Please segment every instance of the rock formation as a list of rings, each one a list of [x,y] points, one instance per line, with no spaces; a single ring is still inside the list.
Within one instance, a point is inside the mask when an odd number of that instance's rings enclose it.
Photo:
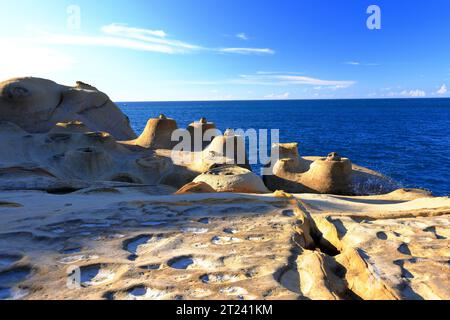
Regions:
[[[179,195],[184,194],[207,193],[215,193],[216,191],[208,184],[204,182],[190,182],[177,191],[175,194]]]
[[[181,141],[175,141],[174,133],[178,128],[176,121],[163,115],[158,118],[149,120],[142,134],[136,140],[127,119],[106,95],[89,85],[80,82],[74,87],[65,87],[48,80],[33,78],[19,78],[1,83],[2,90],[0,115],[3,131],[10,131],[0,137],[0,143],[5,151],[0,157],[3,173],[0,188],[7,189],[22,188],[46,190],[63,189],[76,189],[100,182],[113,182],[141,184],[165,184],[178,188],[193,181],[200,175],[196,181],[208,178],[216,191],[267,192],[266,188],[257,176],[248,171],[244,173],[237,168],[215,176],[207,171],[213,166],[220,164],[236,164],[249,170],[244,139],[229,129],[222,135],[215,135],[215,125],[203,118],[186,129],[189,139],[186,150],[172,150]],[[296,144],[276,145],[281,156],[280,160],[273,166],[274,176],[265,176],[265,184],[272,190],[280,189],[290,192],[306,192],[351,194],[356,186],[350,182],[352,174],[349,160],[337,158],[318,159],[313,162],[299,157]],[[193,139],[196,134],[203,138],[206,132],[213,138],[211,143],[205,142],[195,150]],[[242,183],[243,176],[260,186],[229,188],[238,182]],[[211,182],[212,178],[223,182]],[[133,139],[120,139],[124,137]]]
[[[38,78],[17,78],[0,83],[0,121],[8,121],[14,123],[24,130],[30,133],[45,133],[49,131],[59,122],[81,121],[91,131],[102,131],[107,132],[117,139],[126,140],[135,138],[135,134],[131,128],[128,119],[112,101],[106,95],[95,88],[80,82],[74,87],[63,86],[52,81]]]
[[[273,160],[270,174],[264,175],[264,181],[267,187],[271,190],[283,190],[293,193],[307,193],[340,194],[346,195],[357,194],[373,194],[386,193],[395,190],[396,187],[394,183],[380,174],[352,164],[349,159],[343,158],[334,152],[329,154],[326,158],[312,157],[300,157],[297,143],[289,143],[287,144],[277,144],[273,146],[272,154],[278,154],[279,158]]]
[[[346,270],[345,278],[353,292],[363,299],[425,299],[430,300],[450,298],[450,286],[448,258],[450,254],[448,244],[449,208],[432,208],[432,204],[436,199],[417,190],[400,190],[384,196],[376,196],[369,199],[361,199],[361,204],[366,204],[363,211],[355,210],[340,212],[335,208],[326,213],[319,213],[315,210],[311,209],[321,240],[321,246],[334,249],[336,253],[332,258]],[[366,205],[370,203],[379,203],[374,205]]]
[[[191,137],[191,151],[197,152],[202,151],[207,147],[216,136],[221,135],[217,131],[215,124],[211,122],[208,122],[206,118],[201,118],[198,122],[194,122],[189,125],[187,129]]]
[[[103,181],[140,184],[157,184],[163,175],[172,169],[171,159],[155,156],[152,151],[133,152],[115,140],[110,134],[103,132],[91,132],[83,133],[78,130],[82,125],[75,124],[59,124],[48,133],[41,133],[29,134],[10,122],[0,122],[0,165],[0,189],[31,189],[35,190],[78,189]],[[71,130],[75,125],[75,130]]]
[[[203,182],[212,187],[215,191],[220,192],[252,193],[269,193],[269,190],[265,186],[261,178],[247,169],[234,165],[220,165],[200,175],[194,179],[195,183]]]
[[[398,192],[387,196],[342,197],[308,194],[293,197],[283,193],[260,195],[210,193],[206,194],[164,195],[153,187],[119,187],[115,188],[88,189],[61,196],[32,191],[10,191],[0,193],[0,248],[0,299],[122,299],[126,300],[191,299],[230,299],[234,300],[271,299],[450,299],[448,250],[450,200],[413,192]],[[73,275],[80,274],[79,283]]]
[[[179,150],[181,151],[174,150],[162,149],[156,150],[156,154],[169,158],[173,161],[174,167],[173,172],[163,177],[161,183],[170,185],[179,188],[188,183],[194,180],[194,178],[216,166],[234,164],[250,170],[247,157],[245,153],[245,146],[243,137],[236,135],[229,129],[225,134],[216,136],[212,141],[203,151],[194,152]],[[190,139],[185,146],[190,151]]]
[[[176,121],[168,118],[162,114],[158,118],[154,119],[149,119],[145,128],[143,132],[137,139],[130,141],[125,141],[124,143],[141,147],[149,149],[171,149],[175,146],[177,142],[172,140],[172,135],[178,128]]]
[[[157,119],[150,119],[142,135],[137,139],[126,118],[107,96],[91,86],[80,82],[74,87],[65,87],[45,79],[21,78],[2,82],[0,89],[0,299],[237,299],[450,299],[449,265],[450,201],[448,197],[437,198],[422,190],[396,189],[396,184],[379,173],[358,166],[334,153],[325,158],[299,156],[297,143],[275,145],[272,153],[281,155],[272,164],[273,175],[264,175],[264,181],[250,170],[244,146],[244,138],[230,130],[195,150],[173,150],[172,135],[178,127],[175,121],[162,115]],[[205,132],[216,126],[202,119],[177,133]]]
[[[231,129],[227,129],[223,135],[215,137],[212,141],[210,145],[207,146],[203,152],[205,154],[204,158],[212,158],[217,163],[232,163],[243,166],[248,166],[248,161],[245,146],[245,142],[243,137],[235,134],[235,132]],[[221,158],[225,160],[221,160]]]

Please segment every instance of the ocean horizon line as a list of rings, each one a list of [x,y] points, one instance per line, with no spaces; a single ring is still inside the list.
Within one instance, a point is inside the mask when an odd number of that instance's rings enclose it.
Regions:
[[[393,97],[389,98],[338,98],[334,99],[330,98],[310,99],[240,99],[218,100],[153,100],[137,100],[133,101],[129,100],[118,100],[113,102],[120,104],[135,103],[184,103],[207,102],[276,102],[291,101],[289,102],[298,101],[375,101],[386,101],[413,100],[450,100],[450,97]]]

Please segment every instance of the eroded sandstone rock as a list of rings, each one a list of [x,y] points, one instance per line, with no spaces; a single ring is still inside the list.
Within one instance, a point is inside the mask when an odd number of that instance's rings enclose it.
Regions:
[[[182,187],[181,189],[175,193],[179,195],[183,194],[200,193],[215,193],[216,191],[208,184],[204,182],[191,182]]]
[[[177,142],[172,140],[172,135],[178,128],[176,121],[173,119],[168,118],[162,114],[157,118],[149,119],[145,128],[141,135],[137,139],[130,141],[124,142],[124,143],[141,147],[149,149],[167,149],[171,150],[175,146]]]
[[[279,158],[274,161],[271,174],[264,175],[264,181],[267,187],[271,190],[276,190],[281,189],[293,193],[306,193],[341,194],[345,195],[356,194],[373,194],[386,193],[395,190],[396,187],[394,183],[380,174],[352,164],[349,159],[343,158],[335,152],[331,153],[325,158],[315,157],[300,157],[296,143],[291,143],[287,144],[278,144],[273,147],[272,154],[279,154]]]
[[[44,79],[22,78],[0,84],[0,229],[0,299],[87,299],[436,299],[450,299],[449,267],[450,205],[448,198],[435,198],[427,191],[404,189],[393,191],[396,185],[380,174],[358,166],[334,153],[325,158],[299,156],[297,144],[281,144],[276,146],[281,158],[274,166],[274,176],[266,176],[265,181],[276,193],[270,194],[260,178],[248,170],[243,138],[229,130],[195,152],[172,152],[171,134],[176,130],[176,122],[164,116],[150,120],[142,135],[136,139],[124,115],[96,88],[81,82],[74,87],[64,87]],[[79,291],[67,287],[68,270],[79,270],[82,276]],[[379,196],[360,197],[317,194],[290,195],[286,192],[360,194],[385,193]],[[203,131],[212,125],[203,119],[186,129]]]
[[[31,134],[23,130],[16,125],[9,122],[0,122],[0,129],[0,165],[0,189],[27,189],[50,190],[61,188],[71,188],[76,189],[88,187],[90,184],[103,181],[145,184],[157,184],[162,177],[173,169],[171,160],[166,158],[157,156],[150,150],[143,150],[136,152],[117,142],[110,134],[103,132],[80,132],[81,123],[63,124],[58,125],[48,133],[37,133]]]
[[[162,178],[161,183],[167,184],[179,188],[188,183],[193,181],[194,178],[203,173],[218,165],[237,165],[246,169],[250,170],[247,157],[245,151],[245,146],[243,136],[236,135],[231,130],[222,135],[216,136],[213,140],[211,144],[202,151],[197,152],[193,152],[182,150],[175,150],[159,149],[155,152],[163,157],[170,158],[173,162],[174,166],[174,170]],[[190,147],[188,142],[187,149]]]
[[[291,240],[295,233],[292,226],[296,218],[283,215],[282,211],[291,209],[287,199],[267,196],[206,194],[168,196],[149,194],[147,189],[116,188],[114,193],[108,191],[71,194],[64,196],[64,201],[57,201],[62,198],[36,192],[28,192],[26,198],[19,192],[0,193],[0,202],[6,197],[15,201],[20,198],[25,207],[0,207],[0,214],[3,218],[0,230],[1,261],[6,267],[0,266],[0,281],[11,274],[11,281],[1,283],[1,287],[9,290],[4,297],[18,299],[112,299],[116,300],[203,299],[228,299],[232,300],[269,299],[296,299],[300,295],[284,287],[275,275],[287,265],[293,247]],[[66,286],[70,270],[79,270],[81,274],[81,285],[78,289]],[[20,290],[24,290],[22,296],[13,295]],[[33,205],[44,202],[46,206]],[[27,220],[33,216],[41,219]]]
[[[215,191],[220,192],[254,193],[269,193],[269,190],[265,186],[261,178],[247,169],[234,165],[220,165],[211,169],[195,178],[193,182],[203,182],[211,186]]]
[[[0,83],[0,120],[14,123],[24,130],[31,133],[45,133],[51,130],[57,123],[62,122],[80,121],[88,127],[90,131],[102,131],[110,133],[117,139],[126,140],[135,138],[135,134],[131,128],[128,119],[113,102],[109,99],[107,95],[88,85],[79,83],[75,87],[63,86],[49,80],[37,78],[18,78],[9,80]]]
[[[199,121],[191,123],[186,130],[189,132],[191,139],[191,150],[195,152],[201,151],[207,147],[216,136],[220,135],[213,122],[208,122],[206,118],[201,118]]]
[[[448,238],[450,222],[448,214],[450,212],[445,206],[436,211],[429,209],[414,209],[414,202],[420,208],[421,204],[432,201],[429,195],[416,193],[416,200],[408,200],[408,196],[402,196],[405,192],[401,190],[384,198],[392,200],[382,200],[384,196],[378,197],[381,203],[365,212],[332,213],[322,214],[314,217],[316,225],[321,234],[320,242],[323,247],[334,247],[338,253],[333,257],[345,270],[345,280],[353,293],[364,299],[428,299],[450,299],[450,282],[448,276],[450,269],[448,262],[450,255],[449,242]],[[405,203],[410,203],[410,210],[406,209]],[[381,210],[382,206],[387,209]]]

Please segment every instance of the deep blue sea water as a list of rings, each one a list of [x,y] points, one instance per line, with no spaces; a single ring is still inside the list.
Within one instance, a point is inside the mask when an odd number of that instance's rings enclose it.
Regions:
[[[414,187],[427,189],[438,195],[450,195],[450,99],[403,99],[375,100],[296,100],[272,101],[175,102],[149,102],[117,103],[130,118],[133,127],[138,134],[143,130],[148,118],[155,117],[162,113],[171,118],[176,119],[180,128],[186,127],[190,123],[204,117],[215,123],[218,128],[223,131],[228,128],[239,129],[280,129],[280,142],[298,142],[300,155],[326,155],[330,152],[335,151],[350,159],[355,163],[378,171],[398,181],[405,187]]]

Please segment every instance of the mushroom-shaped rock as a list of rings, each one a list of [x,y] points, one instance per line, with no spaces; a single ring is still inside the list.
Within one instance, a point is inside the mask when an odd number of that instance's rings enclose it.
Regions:
[[[319,193],[328,194],[352,194],[352,164],[349,159],[342,158],[335,153],[331,153],[327,158],[314,161],[307,172],[303,173],[300,180],[303,185]]]
[[[200,175],[194,179],[194,183],[204,182],[211,186],[215,191],[220,192],[256,193],[268,193],[269,191],[265,186],[261,178],[249,170],[235,165],[224,165],[222,166],[218,166]]]
[[[114,103],[109,99],[107,95],[90,86],[85,84],[72,87],[60,85],[50,80],[28,77],[30,78],[17,78],[5,81],[0,83],[0,120],[13,122],[26,131],[32,133],[47,133],[59,122],[81,121],[92,130],[108,132],[117,139],[128,140],[136,137],[134,132],[131,128],[128,119]]]
[[[127,142],[129,144],[138,146],[149,149],[172,149],[176,145],[177,141],[172,141],[172,135],[174,131],[178,129],[176,121],[172,119],[168,118],[164,115],[161,115],[157,118],[153,118],[148,120],[147,124],[142,134],[135,140]]]
[[[298,143],[277,143],[272,146],[271,154],[272,156],[272,161],[276,161],[280,159],[289,159],[289,161],[285,161],[286,165],[290,166],[291,170],[290,171],[302,172],[306,172],[309,168],[309,162],[300,157],[298,150]]]
[[[207,193],[214,193],[216,192],[211,186],[204,182],[190,182],[177,191],[175,194],[179,195],[184,194]]]
[[[245,147],[245,142],[244,137],[237,135],[229,128],[223,135],[215,137],[211,143],[203,152],[203,158],[208,160],[211,163],[219,163],[233,164],[249,168],[248,164],[248,160]]]
[[[215,137],[219,135],[219,133],[214,123],[208,122],[206,118],[201,118],[199,121],[191,123],[186,130],[189,132],[191,140],[191,150],[196,152],[201,151],[210,144]]]
[[[275,190],[280,189],[294,193],[313,193],[336,194],[352,194],[352,163],[347,159],[343,159],[335,153],[330,154],[327,158],[320,158],[313,162],[301,158],[297,153],[292,151],[292,148],[286,148],[286,145],[277,145],[280,152],[280,158],[274,165],[272,169],[274,175],[264,175],[264,181],[270,190]],[[288,147],[292,147],[296,145],[289,144]]]
[[[272,151],[278,152],[279,158],[272,156],[272,167],[267,169],[263,179],[267,187],[271,190],[282,190],[292,193],[318,193],[350,195],[379,194],[389,193],[398,188],[396,183],[381,174],[371,170],[352,164],[349,159],[343,158],[335,152],[330,153],[327,157],[323,158],[317,157],[300,157],[297,151],[297,144],[277,144]]]

